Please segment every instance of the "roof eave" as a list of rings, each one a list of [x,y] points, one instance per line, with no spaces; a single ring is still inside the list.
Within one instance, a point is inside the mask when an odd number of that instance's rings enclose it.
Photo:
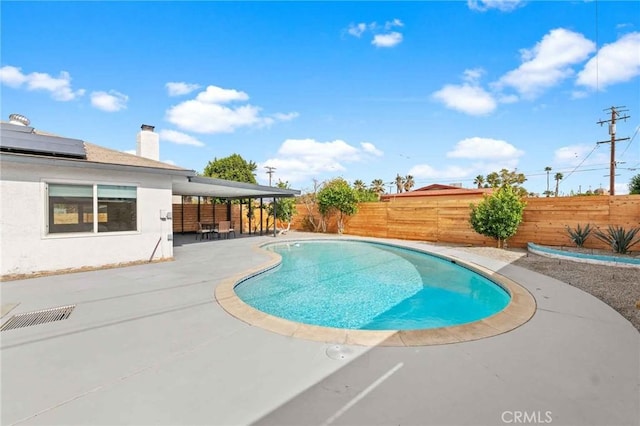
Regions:
[[[55,157],[46,157],[35,155],[4,152],[0,152],[0,161],[8,161],[16,163],[72,167],[76,167],[83,168],[90,167],[98,169],[103,169],[125,171],[135,171],[137,172],[189,177],[197,175],[195,171],[186,169],[175,169],[130,165],[117,164],[91,161],[80,159],[74,159]]]

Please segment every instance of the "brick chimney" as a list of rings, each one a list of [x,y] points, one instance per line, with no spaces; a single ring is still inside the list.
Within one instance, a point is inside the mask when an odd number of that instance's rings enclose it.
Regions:
[[[154,160],[159,161],[159,135],[154,132],[154,126],[143,124],[141,127],[141,131],[137,135],[137,144],[136,155]]]

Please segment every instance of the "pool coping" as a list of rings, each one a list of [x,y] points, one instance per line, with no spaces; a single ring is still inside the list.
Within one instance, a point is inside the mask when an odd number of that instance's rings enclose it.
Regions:
[[[573,252],[540,245],[530,242],[527,243],[527,248],[529,252],[542,256],[553,258],[562,259],[583,263],[630,268],[640,268],[640,258],[627,258],[619,256]]]
[[[535,313],[537,306],[535,299],[531,293],[511,279],[480,265],[472,263],[450,255],[445,255],[427,250],[406,246],[396,243],[381,243],[391,246],[405,248],[445,259],[485,276],[508,292],[511,298],[509,303],[502,311],[476,322],[455,326],[414,330],[353,330],[319,326],[300,323],[274,316],[253,308],[238,297],[234,289],[237,285],[251,277],[276,267],[281,263],[281,257],[276,253],[262,248],[273,243],[261,243],[253,246],[252,250],[268,256],[268,261],[257,267],[241,272],[222,281],[215,289],[214,293],[216,301],[227,313],[248,324],[279,334],[296,338],[326,343],[368,346],[394,346],[398,347],[440,345],[471,341],[499,335],[514,330],[529,321]],[[379,241],[364,239],[351,240],[381,244]],[[343,241],[352,239],[341,238],[334,241]],[[322,239],[322,241],[330,241],[335,239]]]

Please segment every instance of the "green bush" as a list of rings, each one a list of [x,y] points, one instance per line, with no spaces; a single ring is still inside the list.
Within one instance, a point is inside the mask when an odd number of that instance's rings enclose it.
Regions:
[[[616,227],[609,225],[606,233],[599,230],[595,230],[594,234],[597,238],[609,244],[612,249],[615,253],[625,254],[634,245],[640,242],[640,238],[634,238],[640,231],[640,227],[631,229],[628,231],[621,226],[616,226]]]
[[[510,186],[503,186],[497,190],[491,195],[486,197],[477,205],[471,204],[470,224],[474,230],[480,234],[493,238],[497,240],[497,246],[501,247],[501,243],[515,234],[520,223],[522,222],[525,203],[520,197],[515,189]]]
[[[592,229],[588,223],[583,229],[579,223],[575,229],[573,229],[568,226],[567,225],[566,229],[569,234],[571,240],[575,243],[577,247],[583,247],[586,240],[590,234]]]

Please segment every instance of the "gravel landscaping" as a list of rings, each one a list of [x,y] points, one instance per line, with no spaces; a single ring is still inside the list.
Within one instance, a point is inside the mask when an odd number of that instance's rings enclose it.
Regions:
[[[589,293],[605,302],[632,323],[640,331],[640,269],[623,267],[597,265],[557,259],[536,255],[521,249],[509,249],[505,250],[486,247],[469,247],[464,249],[489,257],[493,257],[513,264],[557,279]]]

